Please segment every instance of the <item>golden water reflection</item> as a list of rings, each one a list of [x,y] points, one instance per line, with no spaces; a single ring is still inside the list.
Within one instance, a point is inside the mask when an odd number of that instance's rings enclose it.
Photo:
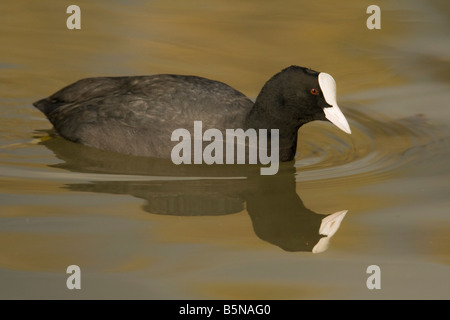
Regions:
[[[82,171],[91,168],[103,168],[102,172],[117,172],[128,174],[144,173],[155,179],[148,181],[92,181],[88,183],[73,183],[65,186],[68,190],[96,193],[131,195],[145,200],[144,210],[153,214],[181,216],[214,216],[238,213],[245,209],[251,218],[255,234],[261,239],[278,246],[287,251],[311,251],[315,253],[323,252],[327,249],[329,240],[338,229],[347,211],[342,209],[331,215],[318,214],[305,207],[298,194],[295,179],[295,169],[292,162],[282,164],[280,172],[272,176],[261,176],[257,166],[219,166],[198,165],[190,166],[176,166],[171,161],[127,156],[97,150],[68,142],[58,137],[43,140],[42,144],[53,151],[57,157],[65,161],[55,166],[66,169]]]
[[[70,31],[65,27],[67,3],[47,0],[30,2],[7,0],[0,1],[0,36],[2,45],[0,52],[0,257],[1,297],[75,297],[64,287],[67,265],[80,264],[87,279],[79,297],[125,297],[176,298],[361,298],[448,297],[448,286],[441,285],[449,278],[448,167],[450,139],[448,135],[448,1],[379,1],[382,12],[382,30],[370,31],[365,27],[366,9],[372,1],[231,1],[78,1],[82,11],[82,30]],[[51,129],[49,122],[30,104],[77,80],[90,76],[170,73],[199,75],[225,82],[253,99],[272,75],[293,63],[329,73],[337,80],[339,104],[348,118],[354,134],[345,137],[324,123],[311,123],[301,129],[295,168],[283,168],[277,177],[263,177],[240,172],[203,172],[207,179],[190,179],[199,173],[175,172],[157,162],[146,163],[109,155],[101,162],[102,156],[54,137],[41,144],[35,144],[36,130]],[[310,250],[319,236],[321,221],[331,213],[349,209],[326,253],[313,255],[309,251],[292,254],[284,250]],[[383,290],[378,294],[365,289],[365,267],[379,262],[383,269]],[[159,178],[152,180],[145,176],[149,171]]]

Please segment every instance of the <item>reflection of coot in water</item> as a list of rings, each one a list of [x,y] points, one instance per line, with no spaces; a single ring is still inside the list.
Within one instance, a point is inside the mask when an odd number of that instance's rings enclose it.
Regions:
[[[320,252],[326,250],[329,238],[331,238],[337,230],[347,211],[345,210],[326,216],[314,212],[306,208],[296,192],[294,173],[293,167],[291,172],[268,177],[257,182],[255,188],[250,188],[251,192],[246,193],[245,197],[247,210],[251,218],[255,232],[260,238],[276,245],[287,251],[307,251]]]
[[[328,216],[316,213],[306,208],[296,192],[295,183],[295,169],[291,163],[283,163],[278,174],[271,176],[260,176],[258,166],[242,165],[195,165],[177,166],[165,160],[115,154],[69,143],[58,137],[54,137],[41,142],[65,162],[53,166],[77,172],[87,172],[134,175],[139,174],[148,176],[148,180],[128,181],[93,181],[89,183],[81,183],[66,185],[70,190],[116,194],[126,194],[147,200],[143,209],[153,214],[176,215],[180,216],[221,215],[239,212],[246,208],[251,218],[254,230],[258,237],[287,251],[307,251],[320,252],[326,250],[329,238],[335,233],[347,211],[338,212]]]
[[[302,125],[315,120],[329,120],[345,132],[350,133],[350,128],[336,101],[336,85],[334,80],[328,73],[321,73],[301,67],[292,66],[275,75],[265,84],[254,103],[240,92],[223,83],[195,76],[163,75],[124,77],[104,77],[83,79],[62,89],[51,96],[34,103],[35,107],[43,112],[54,126],[57,132],[66,139],[100,149],[141,156],[169,159],[175,143],[170,141],[172,133],[178,128],[192,128],[194,121],[202,121],[204,130],[216,128],[224,135],[226,129],[279,129],[279,161],[293,161],[297,145],[297,131]]]

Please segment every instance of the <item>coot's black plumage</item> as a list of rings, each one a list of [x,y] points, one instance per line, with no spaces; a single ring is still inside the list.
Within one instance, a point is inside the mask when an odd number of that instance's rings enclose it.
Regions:
[[[45,114],[60,135],[69,140],[97,148],[128,154],[170,159],[172,147],[171,135],[174,130],[180,128],[192,129],[194,121],[202,121],[204,130],[211,128],[220,129],[224,134],[226,129],[279,129],[279,161],[288,161],[294,159],[297,143],[297,131],[304,124],[314,120],[329,120],[346,132],[351,133],[348,124],[335,101],[335,84],[331,75],[296,66],[291,66],[274,75],[263,87],[254,103],[242,93],[221,82],[195,76],[169,75],[85,78],[62,89],[51,96],[33,104]]]

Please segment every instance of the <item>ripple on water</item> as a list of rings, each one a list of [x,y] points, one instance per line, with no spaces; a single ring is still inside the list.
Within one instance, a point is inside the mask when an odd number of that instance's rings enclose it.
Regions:
[[[444,130],[439,131],[436,127],[428,123],[426,118],[422,114],[399,119],[393,119],[381,114],[367,114],[354,109],[346,110],[353,133],[349,135],[336,131],[334,127],[326,123],[318,123],[313,127],[301,132],[300,150],[295,165],[297,169],[297,181],[308,181],[328,179],[342,179],[347,178],[367,180],[384,179],[399,173],[402,168],[406,168],[433,155],[448,144],[449,139],[443,135]]]
[[[346,113],[352,129],[351,136],[341,132],[329,123],[317,121],[301,129],[297,157],[295,163],[297,181],[316,181],[348,178],[365,180],[386,178],[397,173],[399,168],[411,165],[433,155],[443,148],[448,148],[448,137],[442,135],[444,131],[429,124],[423,114],[399,119],[393,119],[381,114],[367,113],[347,108]],[[101,181],[180,180],[220,177],[223,171],[204,170],[205,176],[199,171],[200,175],[190,176],[189,172],[164,166],[157,161],[150,162],[144,158],[116,155],[112,158],[110,153],[71,143],[59,137],[48,137],[48,131],[36,131],[36,140],[25,143],[14,143],[0,147],[2,176],[35,179]],[[228,172],[222,178],[245,178],[245,171],[239,171],[237,175]],[[36,146],[36,141],[47,147],[51,154],[40,151],[41,146]],[[54,170],[55,166],[64,170]],[[50,164],[51,170],[46,164]]]

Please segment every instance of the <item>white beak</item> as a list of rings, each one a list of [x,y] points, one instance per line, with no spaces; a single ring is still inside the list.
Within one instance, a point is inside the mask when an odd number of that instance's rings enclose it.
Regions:
[[[345,117],[338,106],[336,99],[336,85],[335,81],[332,76],[326,73],[320,73],[318,77],[320,87],[324,95],[325,100],[331,107],[324,108],[325,117],[340,129],[349,134],[352,134],[348,123]]]

